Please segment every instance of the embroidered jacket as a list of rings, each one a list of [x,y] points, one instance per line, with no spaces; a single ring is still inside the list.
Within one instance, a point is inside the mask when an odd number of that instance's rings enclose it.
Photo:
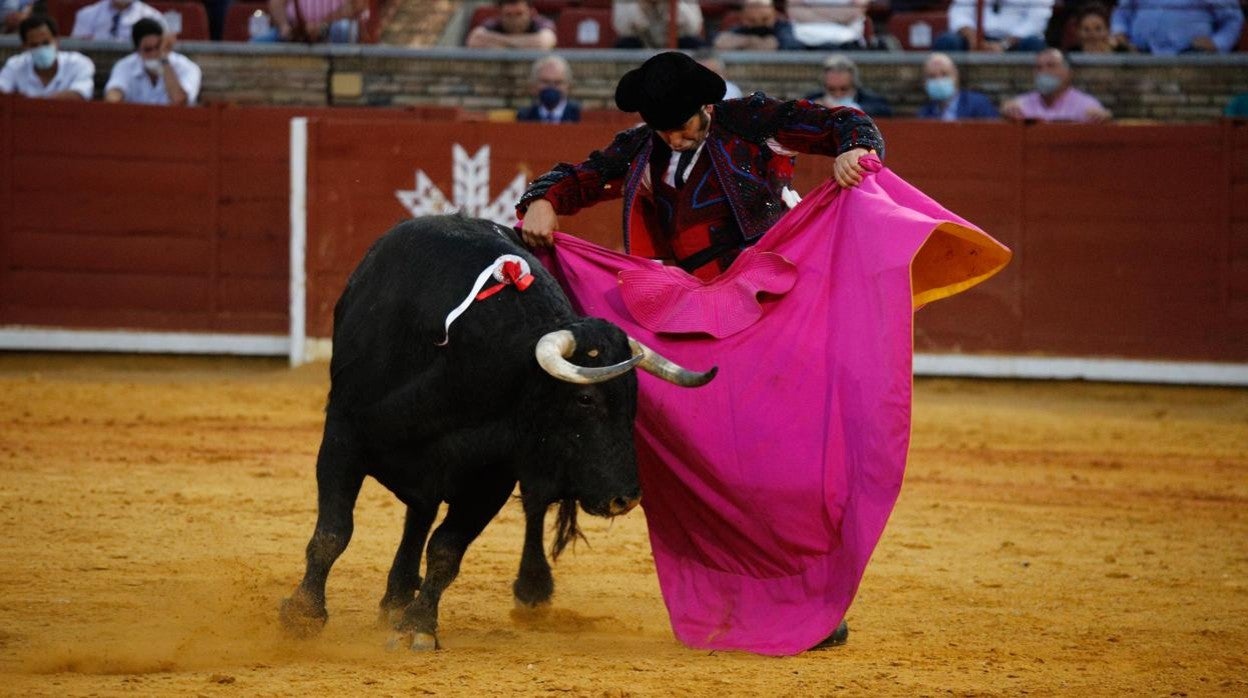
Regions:
[[[861,112],[850,108],[829,109],[806,100],[780,101],[757,92],[749,97],[716,103],[700,164],[708,156],[713,177],[706,178],[704,199],[723,198],[731,210],[743,246],[753,243],[787,211],[780,192],[791,183],[793,152],[834,156],[860,146],[883,154],[883,139],[871,119]],[[671,248],[662,238],[652,205],[638,205],[652,154],[664,157],[670,152],[650,127],[643,125],[619,133],[607,148],[591,153],[587,160],[577,165],[561,163],[532,182],[517,204],[521,215],[533,199],[548,199],[557,214],[568,215],[599,202],[623,196],[623,225],[625,250],[635,255],[664,257]]]

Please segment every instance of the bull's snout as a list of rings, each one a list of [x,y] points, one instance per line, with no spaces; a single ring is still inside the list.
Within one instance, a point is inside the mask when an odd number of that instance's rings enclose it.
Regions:
[[[610,501],[608,510],[610,516],[615,516],[622,515],[630,511],[637,506],[640,501],[640,495],[630,497],[617,497]]]

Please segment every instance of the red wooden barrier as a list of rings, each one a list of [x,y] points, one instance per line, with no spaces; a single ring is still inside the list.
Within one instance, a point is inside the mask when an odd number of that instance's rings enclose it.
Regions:
[[[558,126],[421,120],[417,114],[388,110],[245,108],[174,109],[95,104],[70,104],[4,98],[0,100],[0,325],[285,334],[287,326],[289,118],[309,114],[308,334],[329,336],[332,305],[346,276],[374,238],[408,214],[399,197],[423,176],[448,200],[470,195],[508,209],[515,195],[507,187],[608,144],[619,123]],[[1169,126],[1041,126],[893,121],[884,124],[890,168],[1015,249],[1015,260],[1000,276],[967,293],[920,311],[915,345],[922,350],[1248,362],[1248,126],[1233,123]],[[618,243],[620,208],[617,200],[563,219],[563,228],[610,246]],[[797,188],[806,192],[830,172],[828,159],[800,158]],[[472,161],[489,146],[488,187]]]

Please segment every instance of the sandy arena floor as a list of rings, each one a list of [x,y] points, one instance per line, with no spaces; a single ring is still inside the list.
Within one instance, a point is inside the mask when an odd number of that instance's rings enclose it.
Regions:
[[[367,483],[357,510],[355,538],[329,580],[330,621],[321,637],[304,643],[283,639],[276,624],[276,605],[297,583],[316,511],[313,467],[327,382],[324,364],[291,371],[276,361],[0,354],[0,695],[559,695],[615,696],[998,695],[1248,695],[1248,390],[922,379],[917,385],[913,445],[906,486],[849,615],[852,634],[848,646],[784,659],[689,650],[673,639],[650,560],[643,516],[635,513],[610,524],[583,516],[588,541],[557,563],[555,604],[541,617],[513,616],[510,586],[518,561],[523,519],[512,502],[475,545],[442,605],[440,653],[386,653],[375,610],[401,527],[403,508],[377,484]]]

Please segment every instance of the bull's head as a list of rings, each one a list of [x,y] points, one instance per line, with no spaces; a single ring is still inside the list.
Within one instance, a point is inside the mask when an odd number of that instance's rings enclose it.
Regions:
[[[536,438],[542,445],[542,457],[561,472],[558,499],[562,499],[554,548],[556,554],[577,533],[574,500],[588,513],[600,516],[617,516],[634,508],[641,498],[632,428],[636,417],[637,387],[634,367],[675,384],[690,387],[705,385],[715,376],[716,368],[702,373],[683,368],[630,337],[612,323],[589,318],[543,336],[534,347],[537,363],[550,375],[563,382],[549,385],[552,392],[543,408],[551,413]]]

